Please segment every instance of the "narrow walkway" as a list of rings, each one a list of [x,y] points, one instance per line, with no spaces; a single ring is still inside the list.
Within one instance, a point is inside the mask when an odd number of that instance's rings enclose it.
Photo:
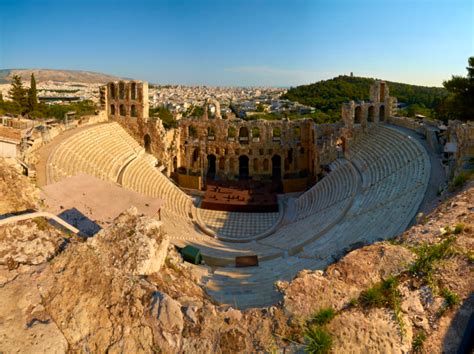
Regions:
[[[52,213],[46,212],[34,212],[32,213],[17,215],[0,220],[0,226],[10,223],[31,219],[39,217],[42,217],[53,220],[62,226],[69,230],[75,234],[79,234],[79,230]]]

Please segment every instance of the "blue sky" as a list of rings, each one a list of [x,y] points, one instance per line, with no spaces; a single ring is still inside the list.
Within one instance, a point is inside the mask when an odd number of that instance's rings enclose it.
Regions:
[[[150,81],[155,83],[224,85],[285,86],[309,83],[352,72],[358,76],[367,76],[408,83],[439,86],[453,74],[465,75],[468,56],[474,55],[474,0],[214,0],[186,0],[82,1],[0,0],[0,68],[43,68],[89,70]]]

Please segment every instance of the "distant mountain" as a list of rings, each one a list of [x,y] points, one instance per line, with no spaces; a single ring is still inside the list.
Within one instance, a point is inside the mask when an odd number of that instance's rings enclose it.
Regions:
[[[34,73],[37,82],[51,81],[66,82],[98,83],[105,83],[107,82],[121,79],[119,77],[96,72],[72,70],[37,69],[0,69],[0,83],[10,83],[13,76],[16,75],[20,75],[23,81],[29,81],[32,73]]]
[[[371,78],[344,76],[339,76],[333,79],[317,82],[312,84],[295,87],[290,89],[282,97],[313,107],[323,112],[336,111],[340,111],[341,103],[353,100],[369,100],[369,89],[375,79]],[[439,103],[448,93],[446,89],[437,87],[429,87],[405,84],[387,81],[391,96],[397,97],[398,101],[410,105],[414,104],[421,105],[427,108],[434,109]]]

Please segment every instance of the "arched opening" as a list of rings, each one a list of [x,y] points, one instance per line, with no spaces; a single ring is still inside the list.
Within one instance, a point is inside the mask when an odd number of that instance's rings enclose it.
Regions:
[[[176,155],[173,159],[173,170],[175,173],[178,169],[178,161]]]
[[[126,116],[125,106],[122,103],[119,108],[120,114],[120,116],[124,117],[125,116]]]
[[[212,127],[208,127],[207,132],[207,134],[208,140],[215,140],[215,129]]]
[[[212,154],[211,154],[207,156],[208,164],[208,168],[207,177],[212,179],[215,178],[216,170],[216,156]]]
[[[113,105],[112,103],[110,106],[110,115],[115,116],[116,112],[114,103]]]
[[[269,161],[268,159],[264,159],[263,164],[263,170],[265,171],[269,171]]]
[[[199,148],[196,148],[193,152],[192,158],[192,162],[193,166],[197,161],[198,163],[199,156],[199,152],[200,154]]]
[[[274,155],[272,158],[272,179],[275,180],[280,180],[281,178],[281,157],[278,155]]]
[[[188,127],[188,131],[189,137],[193,138],[197,137],[197,131],[196,127],[192,126],[194,125],[189,125]]]
[[[124,99],[125,97],[125,83],[123,82],[119,82],[119,97],[120,99]]]
[[[235,138],[236,134],[236,129],[233,127],[229,127],[228,130],[228,138],[229,140],[233,140]]]
[[[149,134],[146,134],[144,137],[144,144],[145,150],[147,153],[151,153],[151,138]]]
[[[382,81],[382,83],[380,83],[380,101],[384,101],[385,97],[385,85]]]
[[[134,83],[131,83],[131,99],[134,100],[135,100],[137,95],[136,96],[137,87],[136,83],[132,82]]]
[[[354,125],[355,124],[361,124],[362,116],[362,108],[359,106],[358,105],[355,109]]]
[[[248,144],[249,138],[249,131],[247,127],[241,127],[239,131],[239,139],[240,143],[244,144]]]
[[[253,171],[256,173],[258,173],[259,169],[259,162],[257,158],[254,158],[253,161]]]
[[[225,157],[220,157],[219,162],[219,169],[220,171],[224,171],[225,169]]]
[[[368,122],[374,122],[375,118],[375,108],[374,106],[370,106],[368,110]]]
[[[381,105],[379,109],[379,121],[384,121],[385,115],[385,109],[384,105]]]
[[[133,117],[137,117],[137,110],[135,105],[131,105],[131,116]]]
[[[274,128],[273,128],[272,132],[272,136],[274,141],[279,141],[281,138],[281,129],[280,127],[276,127]]]
[[[258,127],[254,127],[253,129],[252,127],[252,137],[255,141],[259,141],[260,135],[260,131]]]
[[[295,127],[293,133],[294,133],[294,137],[296,140],[300,140],[301,138],[301,128],[299,127]]]
[[[247,156],[243,155],[242,154],[239,158],[239,179],[248,179],[249,177],[249,159]]]
[[[116,88],[114,83],[111,83],[110,86],[110,95],[112,99],[115,99],[116,97]]]

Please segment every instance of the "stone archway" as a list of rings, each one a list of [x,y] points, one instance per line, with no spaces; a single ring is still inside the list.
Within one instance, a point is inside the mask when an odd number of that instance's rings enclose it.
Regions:
[[[176,156],[173,159],[173,172],[177,172],[178,168],[178,160]]]
[[[239,140],[241,144],[248,144],[249,142],[249,131],[247,127],[241,127],[239,131]]]
[[[249,177],[249,158],[245,155],[241,155],[239,158],[239,179],[248,179]]]
[[[369,106],[368,111],[368,122],[374,122],[375,120],[375,107],[373,106]]]
[[[281,156],[279,155],[274,155],[272,158],[272,179],[275,180],[281,180]]]
[[[207,157],[208,162],[208,166],[207,177],[210,178],[214,179],[215,178],[216,170],[216,156],[213,154],[209,154]]]
[[[357,106],[355,109],[354,122],[354,124],[361,124],[362,118],[362,110],[361,106]]]
[[[145,150],[147,153],[151,153],[151,138],[149,134],[146,134],[144,137],[144,146]]]
[[[382,104],[379,108],[379,121],[384,121],[385,119],[385,106],[383,105]]]

